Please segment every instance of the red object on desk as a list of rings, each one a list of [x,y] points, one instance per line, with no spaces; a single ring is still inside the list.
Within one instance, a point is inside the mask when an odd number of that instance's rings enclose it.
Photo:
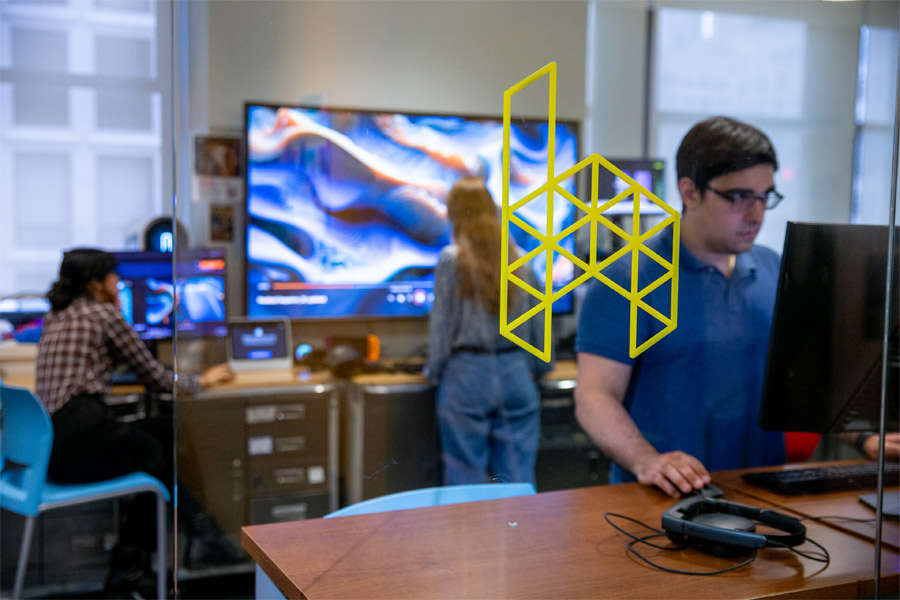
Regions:
[[[804,432],[785,432],[786,459],[788,463],[801,462],[806,462],[811,458],[821,438],[821,434]]]

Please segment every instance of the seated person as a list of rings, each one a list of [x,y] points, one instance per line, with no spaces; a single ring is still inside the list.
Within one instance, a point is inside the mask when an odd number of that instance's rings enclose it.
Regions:
[[[176,384],[175,374],[158,363],[121,314],[118,298],[116,263],[111,254],[95,249],[74,249],[64,253],[58,278],[47,295],[51,305],[39,340],[36,371],[36,393],[51,415],[55,436],[47,475],[59,483],[76,483],[103,480],[138,471],[148,472],[173,490],[173,430],[171,418],[155,417],[129,423],[118,423],[104,400],[110,375],[116,364],[126,363],[150,391],[172,392]],[[106,586],[114,591],[132,588],[149,566],[150,549],[154,548],[154,499],[142,493],[123,511],[119,543],[113,551],[111,572]],[[179,511],[185,522],[188,535],[187,565],[203,562],[235,562],[244,558],[224,537],[211,516],[179,485]],[[177,378],[178,390],[191,392],[233,379],[233,374],[226,363],[196,375],[180,373]]]

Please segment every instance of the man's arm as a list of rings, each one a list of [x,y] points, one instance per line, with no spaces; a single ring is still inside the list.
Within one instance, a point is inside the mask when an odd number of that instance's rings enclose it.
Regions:
[[[698,459],[683,452],[676,451],[660,454],[643,436],[622,404],[630,379],[632,367],[597,355],[581,352],[578,356],[578,375],[575,393],[576,417],[580,425],[604,453],[617,463],[634,474],[643,485],[655,485],[671,496],[676,497],[702,487],[711,481],[710,475]]]
[[[878,457],[878,453],[880,441],[880,436],[874,432],[845,432],[837,435],[838,438],[845,443],[855,448],[870,460],[876,460]],[[900,433],[896,432],[887,432],[885,436],[885,457],[888,459],[895,459],[900,457]]]

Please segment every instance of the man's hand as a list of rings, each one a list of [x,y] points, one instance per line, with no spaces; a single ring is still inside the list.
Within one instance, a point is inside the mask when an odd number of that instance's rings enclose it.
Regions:
[[[653,485],[661,489],[670,496],[677,498],[711,482],[711,477],[705,467],[697,458],[680,451],[673,451],[646,457],[636,464],[634,472],[639,482],[645,485]]]
[[[711,481],[709,473],[698,459],[681,451],[676,451],[660,454],[644,437],[622,404],[631,374],[631,366],[589,353],[578,353],[578,380],[575,392],[576,416],[579,423],[601,450],[614,461],[635,475],[641,483],[658,487],[671,496],[676,497],[702,487]]]
[[[222,363],[209,368],[203,372],[199,379],[204,388],[217,384],[230,382],[234,379],[235,375],[230,366],[226,363]]]
[[[900,457],[900,432],[885,433],[885,459],[895,459]],[[862,445],[861,449],[864,455],[871,460],[877,460],[878,456],[879,442],[879,436],[876,434],[868,437]]]

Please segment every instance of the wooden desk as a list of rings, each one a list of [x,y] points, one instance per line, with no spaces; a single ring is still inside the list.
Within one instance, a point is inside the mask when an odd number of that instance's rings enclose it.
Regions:
[[[3,378],[4,383],[11,386],[24,388],[35,391],[35,375],[31,373],[29,374],[14,374]],[[143,385],[124,385],[122,386],[115,386],[110,389],[110,395],[124,395],[144,393],[146,391]]]
[[[873,544],[824,524],[809,522],[808,536],[826,547],[832,556],[828,568],[783,549],[763,548],[753,563],[739,570],[710,578],[666,573],[648,566],[626,551],[627,538],[607,524],[603,513],[614,512],[631,516],[659,529],[662,512],[674,503],[661,493],[635,483],[540,493],[532,496],[339,518],[247,527],[243,528],[243,545],[263,570],[288,598],[587,598],[734,598],[787,597],[842,598],[867,596],[873,594]],[[662,565],[685,570],[714,570],[734,563],[690,549],[669,553],[647,547],[640,552]],[[887,549],[882,556],[882,592],[889,593],[898,590],[898,553]],[[747,503],[748,497],[728,489],[725,499]],[[646,533],[635,526],[627,528],[634,533]]]

